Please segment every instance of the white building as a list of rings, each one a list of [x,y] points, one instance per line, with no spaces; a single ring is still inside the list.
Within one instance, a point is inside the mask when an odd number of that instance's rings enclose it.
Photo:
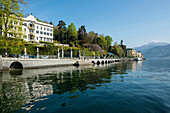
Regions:
[[[127,48],[127,56],[136,57],[137,54],[135,49],[131,48]]]
[[[53,25],[38,21],[33,15],[29,15],[28,17],[24,18],[24,24],[22,28],[23,28],[24,40],[27,41],[35,41],[37,42],[42,41],[49,42],[53,42]]]
[[[7,35],[8,37],[17,38],[22,38],[26,41],[34,42],[34,41],[38,42],[42,41],[47,42],[53,42],[53,25],[43,22],[37,20],[33,15],[29,15],[29,16],[25,18],[24,17],[22,22],[20,21],[16,22],[16,21],[11,22],[14,27],[12,28]],[[20,32],[18,29],[18,28],[20,25],[22,29]],[[15,35],[11,33],[10,32],[14,32],[16,33]],[[3,32],[2,33],[3,35]]]
[[[140,50],[139,52],[138,50],[137,55],[137,56],[143,58],[143,55]]]

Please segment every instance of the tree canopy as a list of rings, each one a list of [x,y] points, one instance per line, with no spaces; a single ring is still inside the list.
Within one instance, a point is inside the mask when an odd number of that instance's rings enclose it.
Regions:
[[[1,42],[2,42],[5,48],[4,48],[7,54],[7,48],[9,43],[7,42],[8,34],[13,36],[16,37],[18,36],[20,38],[22,34],[22,25],[21,27],[22,23],[22,19],[23,15],[21,9],[20,10],[20,5],[29,4],[23,1],[25,0],[1,0],[0,5],[0,16],[1,20],[0,24],[1,28],[0,26],[1,29],[0,29],[3,33],[1,38]],[[17,33],[16,31],[17,29]]]
[[[106,37],[105,35],[106,42],[107,40],[107,45],[110,46],[111,46],[113,40],[112,37],[111,37],[107,35]]]
[[[74,42],[78,39],[77,36],[77,31],[75,26],[74,23],[70,23],[72,24],[68,26],[67,34],[68,38],[68,44],[70,42]]]

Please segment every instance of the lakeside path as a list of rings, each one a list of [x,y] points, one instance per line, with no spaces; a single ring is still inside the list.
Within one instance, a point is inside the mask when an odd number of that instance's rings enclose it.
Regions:
[[[17,69],[23,69],[40,68],[50,67],[63,66],[69,66],[74,65],[77,61],[81,61],[83,60],[77,59],[41,59],[25,58],[2,58],[1,56],[0,61],[0,70],[8,70],[12,68]],[[131,61],[134,59],[125,58],[127,59],[87,59],[82,61],[84,61],[88,63],[87,64],[93,63],[94,64],[106,64],[112,62],[117,62],[126,60]]]

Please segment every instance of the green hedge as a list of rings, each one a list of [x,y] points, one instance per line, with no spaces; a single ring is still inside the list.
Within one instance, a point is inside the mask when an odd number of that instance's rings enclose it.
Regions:
[[[27,49],[27,54],[34,55],[38,54],[37,53],[37,46],[36,44],[30,44],[26,42],[22,39],[12,38],[8,38],[7,42],[8,44],[7,50],[8,54],[24,54],[24,50],[25,46]],[[57,55],[58,49],[59,48],[61,53],[61,49],[62,47],[60,46],[54,46],[54,45],[49,43],[48,45],[46,42],[46,46],[44,46],[38,47],[39,49],[39,54],[42,55]],[[73,55],[73,57],[78,57],[79,55],[79,50],[81,50],[81,54],[82,56],[84,51],[85,52],[85,56],[93,56],[95,53],[95,56],[101,56],[102,54],[101,52],[91,51],[89,49],[85,48],[81,47],[83,48],[72,47]],[[4,39],[3,41],[0,37],[0,54],[5,54]],[[71,48],[69,47],[64,47],[63,46],[64,52],[69,52]]]

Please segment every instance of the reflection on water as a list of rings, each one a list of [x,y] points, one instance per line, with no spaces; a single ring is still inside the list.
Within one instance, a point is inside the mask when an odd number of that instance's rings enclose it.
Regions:
[[[1,105],[0,103],[1,112],[16,111],[21,108],[22,109],[29,110],[35,105],[29,105],[32,103],[43,100],[48,99],[47,96],[50,95],[61,95],[65,93],[70,93],[66,96],[68,97],[62,97],[62,96],[59,98],[67,98],[72,99],[80,97],[81,95],[88,96],[86,93],[87,90],[93,90],[97,88],[95,87],[101,87],[103,83],[110,83],[111,81],[112,75],[121,74],[126,74],[127,69],[128,70],[135,71],[136,67],[136,62],[123,62],[119,63],[115,63],[107,65],[91,66],[74,67],[72,66],[68,67],[48,68],[44,69],[26,70],[12,70],[4,72],[0,74],[0,87]],[[61,105],[61,106],[65,106],[67,105],[64,101]],[[121,80],[119,81],[123,81],[121,76],[120,75]],[[28,104],[28,107],[23,105]],[[69,103],[70,106],[73,103]],[[44,97],[46,98],[41,98]]]
[[[86,66],[78,67],[70,66],[66,67],[48,68],[43,69],[21,70],[16,70],[6,71],[0,74],[0,112],[15,112],[19,110],[19,112],[38,111],[48,110],[50,112],[56,112],[52,109],[63,111],[63,107],[69,106],[73,106],[77,103],[85,102],[86,99],[90,99],[90,104],[87,101],[86,105],[90,105],[93,103],[93,99],[91,99],[91,95],[95,94],[94,98],[98,96],[102,91],[104,95],[111,93],[105,90],[112,86],[112,91],[115,86],[113,88],[112,83],[121,82],[119,83],[127,82],[131,83],[137,80],[132,78],[128,79],[126,78],[133,77],[133,73],[142,71],[142,66],[143,62],[121,62],[119,63],[115,63],[104,65]],[[143,75],[135,75],[136,77]],[[126,91],[127,87],[123,90]],[[95,101],[98,102],[98,100]]]

